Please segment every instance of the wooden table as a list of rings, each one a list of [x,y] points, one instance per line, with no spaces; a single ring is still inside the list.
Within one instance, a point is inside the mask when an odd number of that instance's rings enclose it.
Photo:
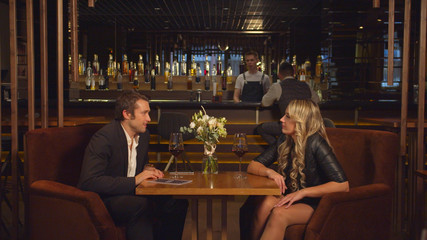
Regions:
[[[174,185],[158,184],[145,181],[136,188],[136,195],[170,195],[188,198],[191,202],[192,235],[192,239],[198,239],[198,199],[207,199],[207,239],[212,239],[212,199],[221,199],[221,239],[227,239],[227,200],[232,199],[232,196],[243,195],[280,195],[280,190],[273,180],[255,175],[243,173],[248,178],[244,179],[233,179],[237,172],[221,172],[217,174],[203,174],[200,172],[195,172],[194,175],[184,175],[182,179],[189,179],[193,182],[182,185]],[[165,178],[169,178],[169,173],[165,173]]]

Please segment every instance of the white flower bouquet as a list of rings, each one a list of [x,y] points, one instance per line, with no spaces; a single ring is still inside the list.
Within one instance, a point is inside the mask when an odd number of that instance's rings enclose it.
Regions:
[[[218,173],[217,159],[215,155],[216,144],[219,142],[219,138],[223,138],[227,136],[227,132],[225,126],[227,120],[223,117],[219,118],[207,115],[205,110],[202,105],[203,113],[201,110],[193,115],[189,127],[181,127],[180,131],[184,133],[195,133],[195,138],[204,143],[204,154],[205,156],[203,160],[203,173]]]

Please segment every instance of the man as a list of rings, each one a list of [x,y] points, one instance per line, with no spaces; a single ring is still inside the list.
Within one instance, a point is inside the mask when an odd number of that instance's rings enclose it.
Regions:
[[[175,200],[170,197],[152,196],[135,196],[135,188],[143,181],[149,179],[158,179],[164,176],[160,170],[153,168],[144,169],[144,165],[148,162],[148,147],[150,134],[147,130],[147,124],[151,120],[149,114],[150,110],[148,99],[135,91],[126,91],[116,100],[115,113],[115,120],[103,127],[93,136],[86,149],[79,182],[79,186],[82,190],[91,191],[98,193],[116,224],[126,226],[126,235],[128,240],[139,239],[181,239],[188,205],[187,200]],[[156,219],[156,225],[153,224],[153,219]]]
[[[319,97],[309,86],[306,82],[299,81],[294,78],[294,71],[292,65],[286,62],[279,65],[279,72],[278,76],[281,81],[273,84],[267,93],[263,96],[261,104],[263,106],[271,106],[275,102],[277,102],[279,107],[281,116],[283,116],[290,101],[297,99],[306,99],[311,98],[316,104],[320,101]],[[272,144],[276,141],[276,137],[281,134],[281,126],[280,122],[269,122],[261,124],[257,127],[257,131],[263,138],[267,143]]]
[[[268,76],[263,73],[258,71],[257,67],[258,57],[258,53],[254,51],[250,51],[245,54],[245,61],[248,71],[245,72],[237,77],[235,87],[233,99],[236,104],[241,101],[246,102],[260,102],[263,96],[268,90],[270,86],[270,81]]]

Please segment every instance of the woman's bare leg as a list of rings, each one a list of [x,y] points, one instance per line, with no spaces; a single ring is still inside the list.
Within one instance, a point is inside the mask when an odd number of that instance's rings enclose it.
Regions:
[[[285,206],[274,208],[270,214],[261,237],[261,240],[265,239],[272,240],[283,240],[285,233],[287,227],[291,225],[298,224],[306,224],[314,212],[313,208],[306,204],[298,204],[292,205],[288,208],[283,207]]]
[[[255,240],[259,239],[263,231],[264,227],[274,205],[278,202],[279,198],[280,197],[274,196],[260,196],[256,198],[255,203],[256,207],[254,213],[254,217],[252,221],[252,226],[250,230],[251,232],[251,239]]]

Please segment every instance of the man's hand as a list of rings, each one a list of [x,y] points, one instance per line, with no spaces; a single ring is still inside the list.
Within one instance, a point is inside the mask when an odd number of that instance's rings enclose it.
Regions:
[[[136,176],[135,177],[135,184],[138,185],[143,181],[147,179],[154,179],[163,178],[164,176],[163,172],[155,168],[151,168],[153,169],[145,170],[143,171]]]
[[[282,194],[283,193],[284,193],[287,188],[285,184],[283,176],[275,171],[271,169],[270,168],[267,172],[267,177],[270,179],[274,180],[279,187]]]

